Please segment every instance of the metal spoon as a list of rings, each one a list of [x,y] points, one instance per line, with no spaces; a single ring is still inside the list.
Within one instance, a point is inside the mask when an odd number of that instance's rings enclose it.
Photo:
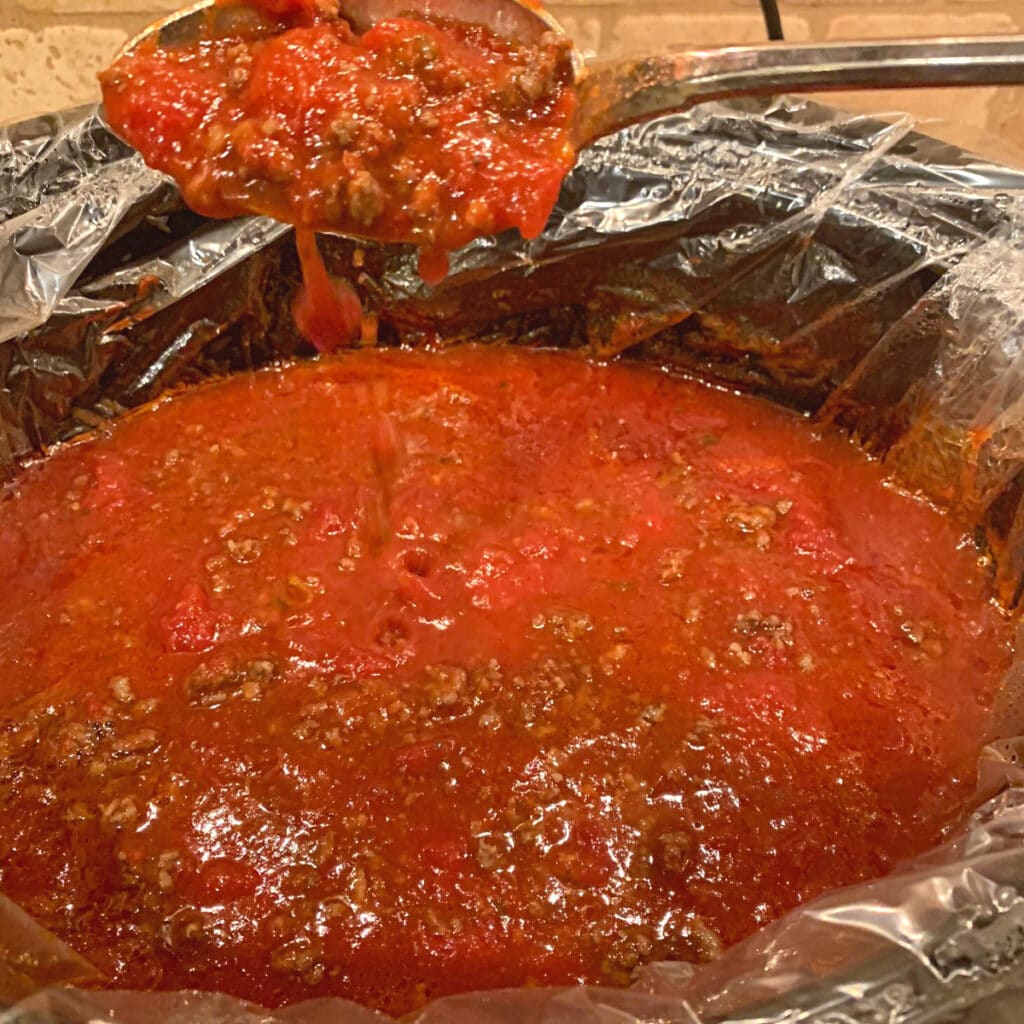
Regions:
[[[693,50],[588,64],[576,50],[572,57],[581,109],[573,140],[579,147],[629,124],[689,108],[707,100],[743,96],[859,89],[883,89],[1004,84],[1024,84],[1024,36],[916,39],[876,42],[743,46]],[[381,19],[404,14],[438,16],[485,24],[499,35],[525,42],[537,42],[545,32],[565,33],[552,17],[525,0],[341,0],[341,15],[360,33]],[[272,30],[274,25],[251,7],[218,5],[212,0],[203,0],[151,25],[122,49],[125,54],[156,38],[161,45],[182,44],[227,33],[242,26]]]

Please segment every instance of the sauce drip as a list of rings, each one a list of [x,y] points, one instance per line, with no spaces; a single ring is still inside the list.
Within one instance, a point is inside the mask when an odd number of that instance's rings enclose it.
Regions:
[[[654,371],[540,352],[467,348],[436,354],[368,351],[211,382],[157,403],[25,470],[0,499],[0,888],[125,988],[215,988],[270,1005],[335,993],[398,1014],[446,992],[529,983],[628,983],[634,967],[657,958],[701,961],[823,890],[876,876],[941,839],[970,805],[994,696],[1010,658],[1010,625],[988,601],[988,585],[954,523],[883,484],[882,470],[838,437],[816,437],[804,420],[757,400],[722,393]]]
[[[361,302],[352,286],[345,279],[329,276],[317,245],[315,232],[299,228],[294,235],[302,273],[302,285],[294,303],[292,311],[297,330],[321,352],[329,353],[357,340],[363,332],[363,314]]]

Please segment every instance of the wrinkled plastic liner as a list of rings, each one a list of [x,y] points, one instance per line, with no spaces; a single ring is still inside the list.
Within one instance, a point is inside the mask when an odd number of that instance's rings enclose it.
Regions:
[[[542,237],[527,243],[513,234],[479,241],[454,254],[450,278],[432,291],[417,281],[414,253],[332,239],[324,245],[333,271],[351,278],[379,320],[381,344],[449,344],[471,340],[579,348],[593,355],[650,360],[785,403],[842,428],[885,463],[895,481],[961,516],[991,560],[999,595],[1008,608],[1020,603],[1024,579],[1024,173],[999,167],[918,134],[908,118],[885,124],[800,101],[713,104],[612,135],[584,152]],[[13,476],[22,461],[162,393],[205,377],[313,353],[295,332],[289,313],[299,275],[287,229],[264,219],[208,222],[183,209],[173,187],[109,134],[97,110],[85,108],[0,128],[0,478]],[[979,768],[979,810],[952,841],[885,879],[836,892],[798,909],[707,965],[653,964],[641,970],[631,991],[594,988],[477,992],[436,1001],[414,1016],[419,1024],[632,1024],[636,1022],[785,1024],[1019,1024],[1024,1018],[1024,769],[1024,737],[987,747]],[[383,1018],[342,1000],[317,1000],[270,1012],[218,994],[93,991],[97,976],[89,964],[0,896],[0,1023],[110,1021],[119,1024],[358,1024]],[[1017,665],[1004,688],[1003,720],[1024,723],[1024,674]]]

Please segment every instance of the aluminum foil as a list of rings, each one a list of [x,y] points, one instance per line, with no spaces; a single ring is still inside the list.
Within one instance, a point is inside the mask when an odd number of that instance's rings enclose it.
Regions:
[[[411,253],[333,240],[325,247],[334,271],[350,276],[379,320],[382,343],[494,340],[584,348],[595,355],[650,359],[773,397],[847,430],[885,461],[894,479],[962,515],[992,553],[1003,600],[1019,601],[1024,568],[1024,173],[994,165],[918,134],[909,119],[887,122],[843,115],[808,102],[782,99],[703,107],[612,135],[582,154],[543,236],[527,243],[513,234],[479,241],[454,255],[451,276],[434,290],[418,282]],[[21,460],[179,384],[287,356],[311,354],[290,323],[298,267],[285,228],[260,218],[211,223],[184,211],[172,187],[109,134],[98,111],[87,108],[0,129],[0,473],[13,474]],[[476,993],[435,1001],[416,1016],[416,1024],[633,1024],[637,1022],[783,1024],[1018,1024],[1024,1017],[1024,771],[1024,739],[989,747],[978,772],[984,805],[953,841],[886,879],[834,893],[792,913],[704,967],[659,963],[643,970],[631,991],[580,988]],[[369,1024],[378,1015],[339,1000],[319,1000],[272,1013],[217,994],[92,992],[90,966],[0,897],[0,1022],[271,1022]],[[1024,673],[1018,665],[1005,690],[1006,723],[1024,722]]]

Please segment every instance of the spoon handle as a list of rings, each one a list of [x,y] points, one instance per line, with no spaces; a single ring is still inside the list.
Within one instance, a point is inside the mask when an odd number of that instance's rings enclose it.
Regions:
[[[585,143],[634,122],[690,108],[702,102],[730,97],[854,89],[882,89],[1003,84],[1024,84],[1024,35],[945,39],[941,38],[851,43],[749,46],[680,52],[657,56],[624,59],[590,66],[580,86],[581,97],[580,142]]]

